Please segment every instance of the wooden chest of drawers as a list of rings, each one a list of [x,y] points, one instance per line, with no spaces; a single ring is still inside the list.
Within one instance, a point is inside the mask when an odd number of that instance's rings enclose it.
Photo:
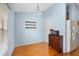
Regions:
[[[57,51],[61,51],[62,47],[61,46],[61,39],[62,41],[61,36],[57,35],[55,35],[49,34],[49,46],[57,50]]]

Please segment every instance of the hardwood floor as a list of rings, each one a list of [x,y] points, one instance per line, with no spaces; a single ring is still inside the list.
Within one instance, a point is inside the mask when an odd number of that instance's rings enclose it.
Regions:
[[[50,47],[48,47],[48,44],[43,42],[42,43],[38,43],[34,44],[26,45],[18,47],[15,48],[13,52],[12,56],[54,56],[59,54],[60,53]]]
[[[49,47],[47,43],[43,42],[42,43],[38,43],[34,44],[26,45],[18,47],[15,48],[13,52],[12,56],[79,56],[79,48],[78,48],[70,53],[60,53],[53,49],[54,48]]]

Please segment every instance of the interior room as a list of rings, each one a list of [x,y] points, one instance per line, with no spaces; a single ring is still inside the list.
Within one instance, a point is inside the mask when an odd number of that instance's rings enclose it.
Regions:
[[[78,19],[79,13],[79,4],[71,3],[73,4],[68,3],[70,4],[62,3],[0,3],[0,56],[63,56],[70,55],[68,56],[74,55],[78,55],[79,57],[79,54],[76,53],[79,52],[79,48],[78,47],[79,45],[78,40],[79,42],[78,37],[79,23]],[[72,53],[72,51],[73,51],[75,50],[77,51]]]

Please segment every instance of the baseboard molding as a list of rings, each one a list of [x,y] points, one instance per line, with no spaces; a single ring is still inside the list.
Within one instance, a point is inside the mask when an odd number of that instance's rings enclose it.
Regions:
[[[27,45],[39,43],[44,42],[44,43],[48,43],[49,42],[41,41],[40,42],[36,42],[25,44],[26,43],[17,45],[14,47],[24,46],[22,45]]]

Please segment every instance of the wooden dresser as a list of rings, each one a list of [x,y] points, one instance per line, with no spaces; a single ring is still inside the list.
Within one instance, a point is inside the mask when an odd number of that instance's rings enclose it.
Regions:
[[[55,49],[60,52],[61,52],[63,48],[62,47],[62,36],[58,35],[49,34],[49,46]]]

